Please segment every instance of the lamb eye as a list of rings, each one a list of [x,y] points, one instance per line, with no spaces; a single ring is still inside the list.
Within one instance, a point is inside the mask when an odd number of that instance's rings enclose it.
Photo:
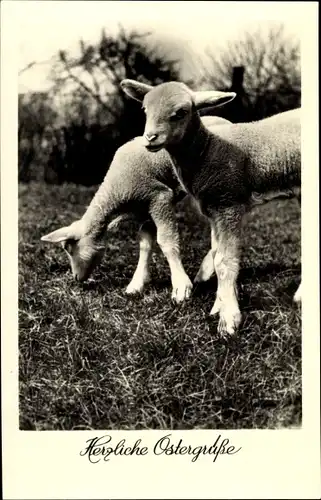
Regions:
[[[170,120],[173,121],[179,120],[185,117],[187,113],[188,112],[184,109],[178,109],[175,114],[170,117]]]

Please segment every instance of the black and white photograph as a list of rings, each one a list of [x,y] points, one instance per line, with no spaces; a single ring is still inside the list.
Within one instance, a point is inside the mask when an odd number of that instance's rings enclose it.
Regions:
[[[17,336],[18,431],[87,431],[85,440],[78,432],[79,449],[90,459],[88,439],[119,431],[115,445],[126,431],[162,431],[155,449],[166,455],[178,431],[212,431],[210,440],[224,455],[228,436],[237,454],[237,431],[303,430],[303,342],[302,317],[303,302],[309,299],[302,262],[301,227],[302,126],[304,113],[302,17],[294,14],[296,2],[256,2],[157,2],[149,1],[17,2],[15,12],[17,31],[17,166],[17,252],[18,331]],[[315,157],[309,166],[317,180],[318,161]],[[271,4],[265,15],[263,4]],[[317,122],[308,123],[315,130]]]

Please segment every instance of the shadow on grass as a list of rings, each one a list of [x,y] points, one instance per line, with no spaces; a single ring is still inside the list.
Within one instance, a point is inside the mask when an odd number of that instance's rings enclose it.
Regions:
[[[194,287],[192,299],[179,305],[171,303],[171,285],[168,265],[159,251],[152,261],[152,280],[143,295],[127,296],[124,292],[134,273],[139,258],[135,232],[128,225],[111,236],[104,261],[87,282],[80,284],[73,280],[66,256],[54,246],[41,246],[37,239],[41,231],[48,231],[54,224],[61,225],[81,212],[92,193],[84,189],[82,198],[77,186],[52,187],[30,185],[20,200],[19,257],[19,350],[20,428],[38,430],[107,429],[221,429],[299,427],[301,420],[301,321],[299,311],[292,305],[292,296],[300,280],[299,249],[300,234],[297,223],[297,208],[291,202],[266,206],[257,217],[250,218],[238,286],[243,322],[236,336],[223,338],[217,332],[217,318],[208,316],[216,295],[217,278]],[[203,229],[191,212],[181,223],[182,239],[182,260],[191,279],[195,276],[200,257],[208,251],[208,228]],[[192,234],[194,243],[189,246]]]
[[[301,267],[299,265],[289,268],[286,266],[274,263],[270,263],[264,266],[253,266],[241,269],[238,276],[238,286],[242,285],[246,285],[248,281],[252,282],[257,281],[264,283],[270,281],[274,277],[279,277],[288,275],[292,276],[293,275],[297,276],[291,283],[283,287],[278,287],[277,291],[277,295],[281,298],[285,296],[291,297],[291,301],[300,281]],[[205,282],[194,285],[193,296],[196,297],[202,297],[213,293],[217,288],[217,277],[213,276],[211,279]],[[243,294],[243,301],[246,295],[247,294]]]
[[[276,303],[283,307],[292,307],[294,294],[300,281],[300,265],[290,268],[272,263],[265,266],[244,268],[240,271],[238,280],[239,300],[240,309],[245,312],[274,309]],[[157,296],[165,292],[168,294],[168,301],[170,304],[171,284],[170,277],[161,277],[153,275],[151,281],[140,294],[132,295],[126,295],[125,290],[132,276],[123,276],[125,269],[117,275],[114,269],[110,269],[105,265],[98,275],[83,283],[73,283],[85,292],[93,291],[103,296],[107,293],[120,294],[131,303],[139,303],[142,297],[150,294]],[[214,300],[217,287],[217,278],[214,276],[206,282],[195,284],[192,293],[191,299],[185,303],[187,307],[192,303],[195,308],[209,308]],[[207,323],[214,332],[217,326],[217,320],[208,316]],[[175,307],[179,310],[185,307],[184,303]],[[261,286],[269,281],[271,282],[271,287]],[[287,277],[285,284],[279,277]],[[258,284],[256,288],[252,290],[253,282]],[[273,282],[274,278],[278,278],[276,287]],[[68,266],[64,266],[65,273]]]
[[[261,281],[269,281],[270,277],[282,274],[300,274],[301,270],[301,266],[298,265],[290,268],[290,270],[287,266],[272,262],[266,265],[253,267],[253,266],[240,269],[239,280],[245,281],[249,279],[252,280],[257,278]]]

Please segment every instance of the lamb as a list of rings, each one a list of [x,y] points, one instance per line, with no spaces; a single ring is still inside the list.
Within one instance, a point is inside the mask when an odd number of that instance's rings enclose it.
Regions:
[[[139,233],[139,261],[133,277],[126,290],[128,294],[140,293],[150,278],[149,268],[155,234],[157,231],[157,241],[169,264],[171,275],[173,300],[179,303],[190,296],[192,284],[184,269],[180,256],[178,231],[174,208],[177,203],[186,196],[173,171],[169,156],[165,150],[153,154],[147,151],[143,144],[143,137],[138,137],[118,149],[104,180],[82,218],[69,226],[58,229],[42,237],[40,240],[55,243],[61,243],[69,258],[74,278],[80,281],[86,280],[104,256],[106,231],[115,226],[128,217],[134,217],[141,225]],[[231,123],[223,118],[212,116],[203,118],[203,122],[210,127]]]
[[[208,218],[211,228],[211,240],[212,260],[218,279],[216,299],[210,314],[219,314],[218,331],[222,335],[235,333],[241,322],[241,315],[238,303],[236,283],[239,269],[240,255],[241,229],[245,213],[251,208],[253,196],[264,196],[275,190],[291,190],[300,186],[301,177],[300,124],[300,108],[267,119],[251,123],[229,124],[210,131],[202,124],[198,110],[223,105],[233,99],[237,95],[232,92],[208,91],[194,92],[181,82],[170,82],[161,84],[155,87],[126,79],[121,82],[122,89],[131,97],[142,102],[146,115],[146,122],[144,134],[144,145],[148,151],[155,152],[165,149],[169,153],[177,176],[187,192],[191,194],[202,213]],[[301,286],[295,296],[295,300],[300,300]],[[201,272],[197,278],[202,279]]]

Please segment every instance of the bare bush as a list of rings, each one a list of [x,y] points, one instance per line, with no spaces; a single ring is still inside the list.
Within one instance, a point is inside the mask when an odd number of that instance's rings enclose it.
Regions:
[[[32,99],[22,105],[19,115],[19,123],[28,136],[26,141],[19,141],[19,150],[20,180],[27,181],[35,177],[31,172],[31,166],[37,159],[42,158],[42,178],[48,182],[61,182],[66,181],[84,184],[92,184],[101,182],[107,170],[114,153],[119,146],[136,136],[142,134],[145,119],[139,105],[125,96],[119,85],[122,79],[129,78],[156,85],[164,81],[180,79],[178,63],[170,59],[153,44],[148,33],[126,32],[121,26],[117,34],[111,35],[103,31],[98,43],[89,45],[80,40],[78,55],[72,55],[63,49],[54,57],[50,77],[53,85],[47,94],[41,93],[42,99],[50,108],[45,115],[47,120],[43,121],[43,112],[37,112]],[[34,137],[38,134],[41,140],[39,144],[34,144]],[[45,147],[45,155],[41,154],[41,144]],[[46,138],[42,137],[46,128]],[[41,168],[36,174],[39,178]],[[28,66],[21,71],[28,70]]]
[[[286,35],[283,25],[269,27],[266,31],[261,29],[251,32],[247,32],[239,39],[228,42],[222,50],[208,51],[209,62],[206,67],[204,80],[210,88],[226,89],[231,87],[231,79],[234,67],[245,67],[243,87],[248,99],[248,103],[251,119],[257,119],[300,106],[301,86],[300,55],[300,47],[298,41]]]

